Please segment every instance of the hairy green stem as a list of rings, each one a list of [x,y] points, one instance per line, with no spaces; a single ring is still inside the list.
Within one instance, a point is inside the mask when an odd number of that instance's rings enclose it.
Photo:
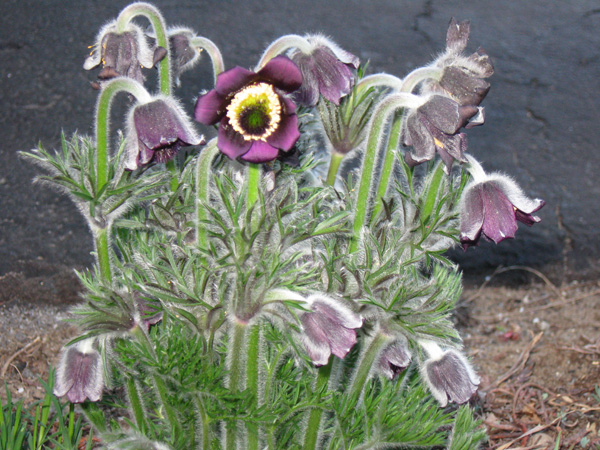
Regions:
[[[121,11],[117,19],[117,32],[121,33],[125,31],[130,21],[137,16],[144,16],[150,21],[155,35],[157,46],[162,47],[167,51],[166,55],[160,62],[158,66],[159,74],[159,84],[160,92],[167,96],[171,94],[170,53],[170,47],[167,34],[165,22],[159,10],[151,4],[142,2],[138,2],[130,5]]]
[[[420,105],[422,100],[412,94],[402,93],[396,93],[386,97],[379,103],[374,112],[369,131],[366,150],[363,161],[355,209],[355,215],[353,225],[353,235],[348,252],[353,253],[358,249],[360,233],[366,222],[366,218],[369,210],[369,199],[372,187],[375,164],[380,141],[380,137],[389,114],[394,110],[405,107],[416,107]]]
[[[205,49],[211,59],[213,67],[214,81],[216,86],[217,76],[224,71],[224,63],[222,55],[220,51],[216,45],[210,40],[206,38],[197,36],[192,38],[190,44],[195,48],[200,48]]]
[[[139,394],[138,388],[135,381],[133,377],[128,377],[126,385],[130,405],[132,409],[133,415],[135,419],[137,427],[143,435],[147,429],[147,425],[145,417],[144,411],[141,400]]]
[[[242,363],[244,359],[245,344],[245,335],[247,324],[235,320],[233,332],[233,338],[231,342],[228,346],[228,352],[229,378],[228,387],[231,392],[234,393],[243,389],[242,383],[244,372],[244,367]],[[236,450],[240,447],[237,444],[237,424],[235,420],[230,420],[226,426],[226,450]]]
[[[319,408],[313,408],[310,413],[307,425],[303,446],[303,450],[314,450],[319,436],[320,426],[323,410]],[[315,390],[318,392],[322,391],[328,384],[331,374],[332,364],[333,358],[330,358],[330,361],[326,365],[319,368],[318,371]]]
[[[395,152],[398,147],[400,139],[402,126],[402,121],[403,115],[402,111],[396,111],[392,123],[389,135],[385,156],[383,163],[376,196],[376,200],[372,215],[373,220],[376,217],[383,206],[383,201],[386,196],[390,178],[393,171],[396,154]]]
[[[95,245],[97,262],[102,279],[110,284],[112,280],[112,271],[109,250],[109,240],[108,238],[111,231],[110,226],[105,228],[98,228],[93,230]]]
[[[332,151],[326,182],[329,186],[334,186],[339,168],[343,159],[345,155],[334,151]]]
[[[369,374],[373,366],[376,359],[380,354],[385,344],[391,340],[389,336],[381,333],[377,333],[366,349],[362,352],[361,357],[357,365],[357,369],[346,397],[348,403],[346,403],[347,408],[353,408],[360,397],[363,390]]]
[[[212,162],[218,153],[218,149],[216,145],[216,139],[212,139],[208,144],[199,154],[196,169],[196,196],[197,200],[196,205],[197,209],[196,214],[196,227],[198,247],[204,249],[208,249],[208,236],[205,224],[208,219],[208,215],[206,207],[209,201],[211,170]]]
[[[304,37],[297,35],[285,35],[272,42],[263,54],[255,70],[258,70],[268,63],[269,60],[291,48],[297,48],[304,53],[310,53],[311,49],[311,45]]]
[[[208,450],[210,443],[210,433],[209,418],[204,405],[204,402],[200,395],[197,395],[197,399],[196,404],[198,408],[200,414],[200,418],[202,422],[202,445],[201,450]]]
[[[248,167],[248,186],[247,195],[248,209],[250,209],[255,203],[258,198],[259,194],[259,190],[260,176],[261,169],[260,164],[250,163]]]
[[[256,323],[251,327],[248,338],[247,349],[246,380],[246,387],[253,395],[255,404],[258,405],[259,401],[259,394],[258,390],[259,386],[259,360],[260,324]],[[248,441],[247,450],[257,450],[259,442],[258,439],[258,425],[249,423],[247,424]]]

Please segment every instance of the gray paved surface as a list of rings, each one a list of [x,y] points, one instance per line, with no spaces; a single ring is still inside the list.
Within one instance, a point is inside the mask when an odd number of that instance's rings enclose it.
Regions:
[[[470,151],[479,156],[488,170],[500,170],[512,174],[531,195],[544,198],[548,205],[540,212],[543,222],[532,229],[521,228],[515,241],[501,243],[497,248],[486,245],[459,257],[467,270],[486,269],[499,264],[528,264],[538,266],[560,263],[565,258],[577,271],[597,271],[600,248],[599,182],[600,104],[600,1],[512,1],[508,0],[454,1],[308,1],[161,1],[155,2],[170,24],[186,24],[217,43],[224,53],[226,65],[253,66],[266,44],[282,34],[320,31],[331,36],[346,49],[371,62],[372,71],[385,71],[402,76],[442,49],[449,17],[472,20],[470,50],[482,45],[492,57],[496,70],[486,101],[487,125],[469,131]],[[1,0],[3,13],[0,18],[0,118],[0,274],[27,269],[32,261],[43,261],[51,273],[53,265],[79,266],[90,264],[91,243],[83,221],[66,199],[30,182],[36,170],[15,157],[18,150],[27,150],[41,141],[48,149],[59,145],[60,130],[90,132],[96,93],[87,86],[95,76],[80,67],[99,27],[118,13],[126,1],[66,0]],[[193,96],[210,82],[208,64],[202,64],[200,69],[183,77],[184,87],[176,92],[191,110]]]

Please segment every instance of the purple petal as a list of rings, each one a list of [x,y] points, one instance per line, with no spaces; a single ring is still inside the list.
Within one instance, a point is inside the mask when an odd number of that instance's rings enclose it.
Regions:
[[[242,160],[253,163],[261,163],[268,162],[274,160],[278,156],[279,150],[271,145],[267,142],[260,140],[253,141],[249,141],[252,142],[249,150],[244,154],[241,157]]]
[[[462,105],[479,105],[487,94],[490,88],[490,83],[459,67],[450,66],[445,68],[443,75],[439,82],[440,86],[448,92]]]
[[[446,351],[440,359],[426,362],[425,369],[425,373],[433,393],[440,402],[441,406],[445,406],[450,401],[458,404],[462,404],[467,402],[477,390],[479,380],[472,373],[466,362],[453,351]]]
[[[484,219],[484,208],[482,194],[482,183],[477,183],[466,188],[462,202],[460,218],[460,240],[462,244],[466,246],[475,244],[479,239]]]
[[[342,359],[343,359],[357,342],[356,333],[353,329],[348,329],[344,327],[339,327],[336,332],[329,336],[331,351],[333,354]]]
[[[426,117],[430,124],[447,134],[455,134],[459,129],[465,125],[470,118],[477,114],[478,110],[476,106],[461,106],[455,101],[447,97],[439,95],[433,95],[425,104],[418,108],[417,114]]]
[[[90,351],[81,351],[79,346],[75,345],[64,350],[57,373],[54,391],[55,395],[60,396],[67,395],[68,399],[73,403],[82,403],[88,398],[92,401],[98,401],[101,396],[103,387],[102,370],[99,352],[94,350]]]
[[[311,296],[308,301],[312,301],[311,310],[319,316],[326,317],[335,323],[347,328],[360,328],[363,323],[363,319],[348,308],[342,304],[328,298]]]
[[[407,130],[408,136],[407,145],[409,142],[412,147],[410,154],[410,159],[418,164],[433,159],[435,155],[435,146],[434,139],[422,120],[419,120],[418,114],[411,114],[407,120]]]
[[[298,128],[298,119],[296,114],[290,115],[282,115],[280,123],[275,131],[267,138],[267,142],[272,146],[285,151],[289,151],[299,139],[300,135]]]
[[[342,96],[348,94],[351,90],[354,83],[354,75],[347,65],[338,60],[332,52],[325,48],[319,48],[314,51],[313,56],[317,62],[316,72],[312,75],[316,77],[318,82],[320,93],[328,100],[338,105]]]
[[[512,204],[500,189],[492,183],[482,183],[482,196],[484,212],[484,220],[482,230],[483,234],[495,242],[496,244],[507,238],[513,238],[518,228],[516,223],[515,210]]]
[[[494,72],[494,68],[490,60],[489,56],[483,48],[479,48],[476,52],[470,55],[468,59],[475,63],[479,69],[478,73],[480,77],[486,78],[491,76]]]
[[[287,56],[279,55],[269,61],[257,74],[259,77],[268,81],[276,87],[286,92],[292,92],[298,89],[302,84],[302,74],[299,68]]]
[[[253,72],[238,66],[233,68],[219,74],[217,78],[215,89],[221,96],[225,97],[232,93],[237,91],[252,81],[257,75]]]
[[[467,44],[470,32],[470,24],[469,20],[458,23],[455,18],[452,18],[449,25],[447,33],[446,41],[446,45],[447,49],[451,50],[456,53],[460,52],[465,49]]]
[[[243,138],[243,136],[236,132],[231,126],[227,117],[224,117],[219,125],[217,145],[221,152],[228,156],[231,159],[236,159],[248,152],[252,144],[252,141],[248,141]]]
[[[226,103],[226,98],[213,89],[204,95],[200,96],[197,100],[194,111],[194,117],[196,121],[206,125],[212,125],[218,122],[222,117],[225,112]]]

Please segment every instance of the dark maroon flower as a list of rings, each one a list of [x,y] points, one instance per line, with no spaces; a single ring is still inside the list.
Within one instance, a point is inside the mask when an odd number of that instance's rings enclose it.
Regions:
[[[127,30],[121,33],[116,33],[116,22],[111,22],[101,29],[98,35],[94,50],[84,63],[84,69],[90,70],[102,65],[98,79],[105,80],[120,76],[130,77],[143,84],[142,67],[150,68],[153,64],[153,54],[148,45],[143,32],[139,27],[131,23],[127,25]]]
[[[477,179],[465,188],[460,209],[460,240],[464,248],[478,244],[481,235],[497,243],[509,238],[514,238],[517,228],[517,220],[530,226],[540,221],[540,218],[532,214],[544,206],[545,202],[540,199],[532,200],[526,197],[518,185],[511,178],[498,174],[485,175],[482,179]]]
[[[404,139],[404,144],[413,148],[404,155],[408,164],[415,165],[433,159],[437,151],[444,162],[448,171],[450,169],[454,160],[465,162],[464,153],[466,149],[466,135],[458,131],[463,127],[469,125],[469,119],[477,119],[479,109],[474,106],[462,106],[450,98],[440,95],[432,95],[423,105],[410,113],[406,121],[406,129]]]
[[[193,67],[200,57],[200,53],[198,49],[191,44],[191,40],[195,37],[195,33],[191,30],[184,28],[177,28],[179,29],[169,30],[169,43],[171,52],[173,75],[178,86],[180,84],[179,77],[183,72]]]
[[[88,339],[68,347],[63,350],[60,362],[57,370],[54,388],[54,394],[59,397],[66,395],[70,402],[75,403],[81,403],[88,399],[91,401],[97,401],[102,397],[103,383],[103,368],[100,354],[94,349],[92,340]]]
[[[432,394],[443,408],[450,402],[454,402],[458,404],[462,404],[467,402],[477,390],[480,381],[467,360],[463,355],[454,350],[446,350],[426,361],[422,369],[422,374],[429,387]]]
[[[300,318],[303,330],[302,340],[309,355],[315,365],[319,366],[326,365],[332,353],[340,358],[344,358],[349,351],[356,343],[356,329],[361,327],[363,323],[362,318],[340,302],[321,295],[312,295],[306,299],[310,311],[302,314]]]
[[[297,50],[290,57],[301,70],[303,79],[302,86],[293,96],[294,100],[299,104],[313,106],[317,104],[321,95],[332,103],[339,105],[340,99],[351,91],[355,81],[355,74],[353,70],[358,68],[359,60],[356,56],[342,49],[332,41],[322,35],[310,35],[305,38],[309,45],[309,49]]]
[[[231,159],[240,159],[254,163],[259,163],[273,160],[277,157],[280,150],[286,152],[292,148],[300,136],[295,104],[283,94],[298,90],[302,82],[302,75],[297,66],[286,56],[277,56],[269,61],[263,68],[256,73],[239,67],[232,68],[218,75],[215,89],[198,98],[195,108],[195,119],[199,122],[207,125],[219,123],[217,147]]]
[[[387,346],[382,352],[378,360],[377,366],[380,372],[386,377],[390,379],[394,379],[403,371],[407,368],[411,360],[411,355],[407,346],[406,340],[396,340]]]
[[[126,155],[126,166],[127,170],[133,170],[153,162],[165,162],[173,157],[182,146],[203,144],[203,138],[196,133],[185,113],[175,100],[170,97],[159,96],[146,103],[136,104],[129,113]]]

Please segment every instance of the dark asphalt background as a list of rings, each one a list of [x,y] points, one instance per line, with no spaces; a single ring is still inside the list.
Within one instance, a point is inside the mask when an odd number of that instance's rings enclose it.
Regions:
[[[562,271],[566,267],[578,274],[597,274],[600,249],[599,181],[600,103],[600,1],[516,1],[506,0],[454,1],[347,0],[343,1],[218,1],[155,1],[170,25],[186,25],[214,41],[222,49],[227,69],[237,65],[252,68],[269,41],[288,33],[323,32],[363,60],[370,60],[370,71],[385,71],[401,77],[414,68],[427,63],[444,48],[446,28],[450,17],[471,20],[470,51],[482,45],[492,57],[496,73],[491,79],[492,88],[484,103],[487,114],[486,126],[469,130],[469,149],[489,170],[510,173],[532,197],[543,197],[548,203],[540,212],[543,222],[530,229],[522,226],[515,240],[454,253],[468,273],[489,272],[496,266],[519,264]],[[88,86],[97,73],[82,70],[83,61],[99,27],[115,16],[129,2],[106,0],[1,0],[0,31],[0,268],[0,276],[9,272],[20,272],[27,276],[51,275],[60,268],[90,265],[91,239],[82,218],[66,198],[45,187],[30,184],[37,170],[17,157],[17,150],[27,150],[42,142],[46,148],[58,148],[61,131],[91,133],[96,93]],[[210,87],[209,59],[205,57],[197,69],[183,75],[184,86],[176,91],[190,112],[199,90]],[[114,116],[113,125],[120,126],[121,112]]]

